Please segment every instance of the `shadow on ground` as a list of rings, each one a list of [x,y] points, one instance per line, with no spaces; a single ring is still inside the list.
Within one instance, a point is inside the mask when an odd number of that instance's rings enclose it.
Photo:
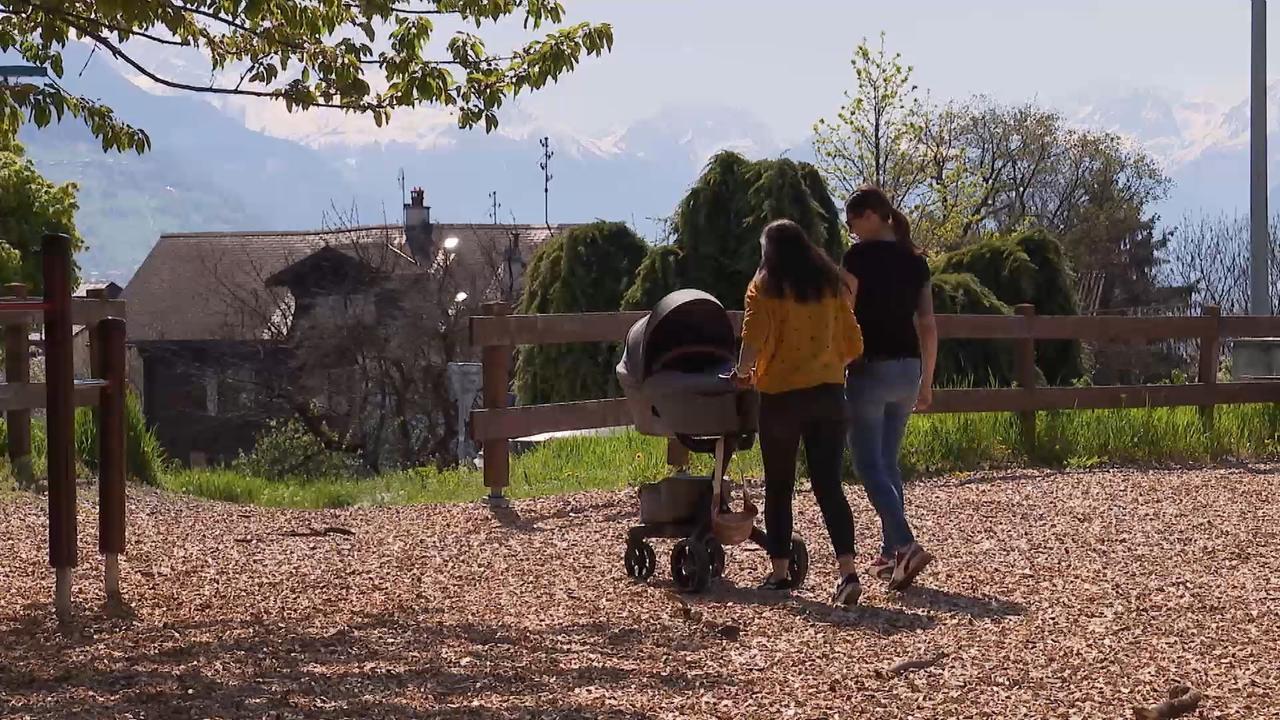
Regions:
[[[706,593],[698,597],[696,602],[725,603],[748,605],[765,605],[785,610],[805,620],[860,630],[886,636],[906,632],[917,632],[931,629],[936,626],[936,621],[922,613],[862,604],[848,610],[800,596],[760,591],[754,588],[739,586],[727,580],[716,581]]]
[[[921,586],[915,586],[902,593],[902,603],[910,607],[925,608],[938,612],[965,615],[975,620],[998,620],[1025,614],[1026,609],[1022,604],[994,597],[981,597]]]
[[[589,688],[634,693],[661,689],[690,692],[712,685],[733,685],[734,677],[718,673],[694,674],[632,661],[638,654],[652,653],[672,638],[652,636],[638,628],[620,628],[601,623],[553,626],[537,631],[501,623],[442,623],[406,612],[360,616],[327,634],[294,631],[280,622],[231,620],[149,627],[90,614],[73,633],[61,633],[48,618],[47,607],[24,608],[25,619],[10,624],[0,635],[4,661],[0,666],[0,716],[42,718],[97,717],[269,717],[292,718],[353,717],[499,718],[543,716],[637,720],[649,715],[571,702],[575,690]],[[597,652],[583,653],[583,646],[599,648]]]
[[[148,717],[193,716],[309,718],[356,717],[498,718],[545,715],[635,720],[649,715],[573,703],[576,690],[636,697],[670,691],[685,693],[736,682],[723,672],[692,672],[678,664],[656,665],[641,658],[685,652],[700,653],[729,642],[722,628],[698,628],[698,621],[661,629],[596,622],[532,625],[498,621],[455,622],[416,608],[343,617],[329,631],[293,629],[287,621],[231,619],[153,624],[87,611],[77,627],[60,628],[49,619],[49,608],[33,604],[8,621],[0,636],[4,662],[0,667],[0,716],[43,718],[90,717]],[[701,596],[682,598],[670,593],[668,612],[713,613],[717,604],[770,606],[810,622],[886,636],[931,630],[937,621],[914,608],[995,620],[1024,612],[1016,603],[917,586],[901,596],[902,608],[863,605],[847,611],[805,597],[768,594],[720,580]]]

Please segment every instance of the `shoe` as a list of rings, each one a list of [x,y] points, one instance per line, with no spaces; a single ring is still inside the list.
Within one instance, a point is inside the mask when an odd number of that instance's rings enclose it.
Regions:
[[[869,568],[869,574],[877,579],[886,582],[891,581],[894,567],[894,560],[891,555],[879,554],[875,558]]]
[[[860,598],[862,590],[859,579],[855,574],[851,574],[844,577],[837,586],[833,598],[833,604],[851,607],[856,605]]]
[[[918,543],[914,542],[898,550],[895,555],[892,574],[888,587],[890,591],[900,591],[910,586],[918,575],[934,560],[933,556]]]
[[[757,587],[762,591],[790,591],[792,588],[792,584],[789,578],[779,580],[770,575]]]

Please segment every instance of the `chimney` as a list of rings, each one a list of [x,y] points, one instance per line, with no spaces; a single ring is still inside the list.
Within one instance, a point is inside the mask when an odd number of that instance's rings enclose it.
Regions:
[[[406,243],[412,256],[420,263],[429,263],[434,251],[433,234],[430,212],[431,208],[425,205],[425,194],[422,188],[412,188],[410,195],[410,203],[404,206],[404,228]]]

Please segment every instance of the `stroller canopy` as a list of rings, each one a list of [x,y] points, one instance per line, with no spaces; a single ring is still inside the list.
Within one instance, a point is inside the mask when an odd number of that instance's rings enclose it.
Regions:
[[[724,376],[733,366],[737,339],[732,322],[724,308],[713,296],[698,290],[684,289],[665,296],[646,317],[636,322],[629,332],[616,373],[631,411],[637,431],[643,434],[669,437],[700,438],[717,437],[754,432],[756,425],[755,408],[758,398],[753,390],[739,388]]]
[[[691,358],[699,355],[704,363],[711,357],[732,357],[736,347],[736,335],[728,313],[716,298],[700,290],[684,289],[672,293],[663,298],[647,317],[637,322],[628,333],[622,360],[623,370],[636,380],[642,382],[665,365],[673,355],[686,354]]]

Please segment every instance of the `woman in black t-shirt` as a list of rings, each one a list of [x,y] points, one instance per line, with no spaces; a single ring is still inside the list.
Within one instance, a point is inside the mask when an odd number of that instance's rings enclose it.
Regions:
[[[846,205],[846,222],[855,242],[845,255],[842,264],[854,289],[856,316],[864,338],[864,356],[847,369],[846,400],[849,412],[849,438],[858,475],[882,523],[883,546],[870,571],[895,590],[907,587],[933,558],[914,538],[906,518],[899,456],[910,412],[927,408],[932,400],[932,385],[937,349],[937,336],[927,262],[911,241],[909,222],[878,187],[864,186],[853,193]]]

